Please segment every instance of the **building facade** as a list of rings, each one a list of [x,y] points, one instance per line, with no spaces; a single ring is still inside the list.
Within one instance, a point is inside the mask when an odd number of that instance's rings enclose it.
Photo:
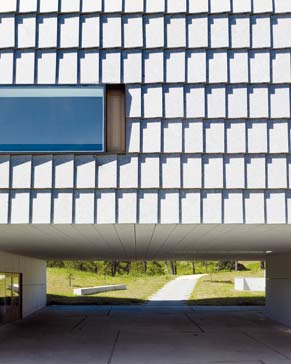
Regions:
[[[35,144],[41,145],[41,135],[55,131],[54,137],[59,134],[60,121],[55,118],[54,128],[40,134],[31,142],[28,135],[33,135],[34,126],[24,124],[20,115],[16,124],[10,124],[16,135],[9,129],[0,141],[0,251],[33,258],[96,259],[220,258],[277,259],[291,253],[290,228],[291,217],[290,98],[291,64],[291,3],[284,0],[11,0],[0,3],[0,103],[7,106],[7,92],[22,99],[31,91],[37,99],[42,91],[54,94],[58,90],[103,89],[105,115],[103,128],[96,131],[101,139],[100,150],[88,151],[65,145],[69,143],[66,139],[61,150],[52,145],[46,149],[34,148]],[[268,274],[269,310],[272,316],[291,325],[291,272],[283,269],[275,275],[274,259]],[[111,109],[124,99],[125,123],[108,126],[108,119],[116,120],[122,109],[115,116]],[[77,128],[69,123],[65,124],[68,135],[87,130],[89,117],[84,116]],[[121,85],[125,97],[106,99],[111,86]],[[39,100],[35,99],[34,116],[38,115],[39,122],[45,121],[46,111],[39,108]],[[15,135],[28,139],[26,149],[13,150],[13,146],[20,144]],[[280,290],[287,302],[279,309],[275,297]],[[107,137],[113,134],[111,146]],[[15,110],[25,110],[16,105]],[[121,140],[115,138],[114,130]]]

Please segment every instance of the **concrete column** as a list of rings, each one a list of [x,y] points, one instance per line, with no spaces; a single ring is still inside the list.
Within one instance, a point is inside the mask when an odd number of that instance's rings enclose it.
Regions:
[[[266,283],[266,306],[268,315],[273,319],[281,323],[291,327],[291,254],[286,254],[282,255],[270,255],[267,260]]]
[[[0,252],[0,272],[7,273],[21,273],[23,278],[23,289],[22,293],[23,297],[22,304],[22,313],[24,317],[40,309],[46,305],[46,262],[42,260],[26,257],[5,253]]]

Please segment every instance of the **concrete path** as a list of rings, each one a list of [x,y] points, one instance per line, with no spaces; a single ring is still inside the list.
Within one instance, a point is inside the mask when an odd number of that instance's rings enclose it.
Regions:
[[[251,308],[222,310],[214,307],[205,308],[184,306],[174,307],[148,307],[141,306],[51,306],[22,321],[0,327],[0,364],[171,364],[291,364],[291,330],[277,324],[266,318],[262,308]]]
[[[206,274],[198,274],[196,275],[187,275],[178,277],[166,284],[163,288],[158,291],[151,297],[150,297],[148,305],[174,305],[184,305],[189,298],[198,281],[202,277]]]

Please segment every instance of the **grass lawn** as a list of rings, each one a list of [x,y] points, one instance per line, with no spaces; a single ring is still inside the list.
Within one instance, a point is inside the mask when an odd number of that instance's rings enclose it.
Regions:
[[[233,272],[225,272],[212,274],[212,281],[210,275],[201,278],[198,282],[188,302],[189,305],[261,305],[265,304],[265,292],[242,292],[234,290],[234,278],[247,276],[256,277],[263,277],[265,273],[261,270],[253,271]]]
[[[76,271],[71,271],[73,275],[72,287],[69,286],[68,275],[67,269],[61,268],[47,268],[47,300],[48,304],[89,304],[96,305],[107,304],[111,305],[126,304],[142,304],[149,297],[173,278],[172,276],[152,276],[134,277],[130,276],[106,277],[106,282],[103,276],[88,272]],[[107,284],[127,284],[127,290],[102,293],[88,296],[74,296],[73,291],[74,288],[96,286]]]

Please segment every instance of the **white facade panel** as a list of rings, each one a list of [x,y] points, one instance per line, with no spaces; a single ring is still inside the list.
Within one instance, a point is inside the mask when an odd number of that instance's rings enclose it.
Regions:
[[[142,82],[142,53],[139,51],[126,51],[123,53],[124,83],[138,83]]]
[[[16,60],[16,83],[19,84],[33,84],[34,82],[34,75],[35,59],[35,55],[34,51],[20,51],[15,54]]]
[[[38,48],[56,47],[57,45],[58,20],[57,16],[53,15],[43,15],[38,18]]]
[[[184,88],[182,87],[178,87],[174,86],[176,87],[168,87],[165,91],[165,117],[168,118],[180,118],[184,117]]]
[[[289,86],[278,86],[276,87],[272,87],[270,90],[270,113],[271,118],[289,118],[290,116],[290,90]]]
[[[235,13],[250,13],[252,9],[252,0],[243,0],[245,1],[237,0],[232,0],[232,5],[234,14]]]
[[[162,83],[164,80],[164,55],[162,51],[158,51],[152,50],[154,51],[149,51],[144,54],[144,82],[147,83]]]
[[[125,0],[125,12],[129,12],[128,13],[132,12],[134,13],[139,12],[143,12],[144,10],[144,1],[142,0]]]
[[[82,12],[97,12],[102,10],[102,0],[82,0]]]
[[[212,52],[208,52],[208,65],[209,79],[209,83],[226,83],[228,79],[228,70],[227,53],[224,51],[210,51]]]
[[[250,20],[249,16],[235,16],[230,19],[231,42],[231,47],[234,48],[249,48],[250,46]]]
[[[119,181],[118,187],[121,188],[137,188],[138,186],[138,157],[136,156],[119,156],[118,159],[118,183]]]
[[[290,3],[285,1],[286,0],[276,0],[274,3],[274,8],[273,10],[277,13],[291,12],[291,5]]]
[[[170,48],[176,48],[180,47],[181,48],[186,46],[186,28],[185,17],[179,16],[173,16],[173,17],[166,19],[168,20],[167,25],[167,47]]]
[[[63,16],[60,20],[60,47],[64,48],[71,47],[78,47],[79,45],[79,17],[77,16],[65,15],[67,16]]]
[[[184,130],[184,152],[187,153],[197,153],[203,152],[203,121],[201,120],[188,120],[183,122]]]
[[[224,122],[223,120],[221,121],[206,121],[204,122],[205,132],[205,152],[208,153],[223,153],[225,148],[225,138],[224,140],[225,133]]]
[[[146,18],[145,19],[145,44],[146,48],[150,48],[163,47],[164,45],[164,17],[160,16],[150,16]]]
[[[189,118],[201,118],[205,116],[205,88],[200,86],[194,86],[186,89],[186,117]]]
[[[114,190],[98,190],[96,194],[96,198],[97,224],[112,224],[116,222],[116,194]]]
[[[96,162],[94,157],[93,156],[89,156],[85,155],[87,156],[79,156],[75,157],[76,188],[95,188],[96,182]]]
[[[185,82],[185,51],[172,51],[167,53],[166,54],[166,82],[172,83],[173,82]],[[176,71],[179,70],[179,72]]]
[[[149,86],[144,88],[143,99],[143,116],[146,118],[159,118],[163,116],[163,91],[162,87],[156,86]]]
[[[229,53],[228,60],[229,58],[229,82],[232,83],[247,83],[249,79],[248,60],[248,52],[239,50],[235,51],[233,51]]]
[[[58,11],[58,0],[40,0],[40,4],[39,6],[40,12],[44,13],[49,12],[54,12]],[[95,1],[93,0],[84,0],[84,2],[87,1]]]
[[[150,120],[146,121],[146,119],[142,124],[142,152],[147,153],[157,152],[161,152],[161,120]]]
[[[203,206],[203,223],[206,224],[218,224],[222,223],[222,197],[220,192],[204,192],[202,196]]]
[[[185,188],[202,188],[202,161],[201,156],[183,156],[182,159],[182,187]]]
[[[89,224],[87,223],[93,224],[94,222],[94,213],[95,195],[94,190],[84,190],[82,191],[76,191],[74,195],[75,201],[75,223],[78,224]]]
[[[207,90],[207,117],[210,118],[222,118],[226,117],[226,91],[224,86],[214,86],[212,87],[208,87]]]
[[[270,22],[270,18],[266,16],[257,16],[252,18],[252,48],[266,48],[271,46],[271,34],[270,29],[271,25]]]
[[[5,34],[5,36],[0,37],[0,48],[4,48],[13,47],[15,42],[15,20],[14,16],[8,15],[1,15],[0,18],[0,34]]]
[[[201,83],[206,82],[206,51],[202,50],[197,50],[199,51],[190,51],[187,55],[187,82],[190,83]]]
[[[120,83],[121,75],[120,69],[121,65],[121,52],[119,51],[107,51],[103,53],[102,54],[102,83],[107,83],[111,84]]]
[[[5,155],[1,155],[3,156],[0,156],[0,188],[9,188],[10,186],[10,157]]]
[[[58,55],[59,59],[58,62],[59,62],[58,83],[61,84],[76,84],[77,80],[77,52],[74,52],[68,51],[66,52],[62,52],[62,53]]]
[[[141,152],[140,136],[141,132],[141,124],[139,120],[128,120],[128,121],[126,125],[126,151],[129,153],[137,153]]]
[[[142,16],[128,16],[123,20],[124,22],[124,46],[125,48],[129,48],[142,47],[143,45],[143,21]]]
[[[188,47],[191,48],[197,48],[208,47],[209,42],[208,35],[208,20],[207,16],[197,16],[189,18],[188,25]]]
[[[53,223],[56,224],[71,224],[72,222],[72,218],[73,210],[72,212],[73,202],[73,191],[64,190],[60,190],[58,191],[54,191],[53,194]]]
[[[47,190],[39,190],[33,192],[31,197],[32,199],[32,223],[35,224],[50,224],[51,220],[51,191]]]
[[[265,199],[264,192],[246,192],[245,195],[245,222],[248,224],[263,224],[265,221]]]
[[[226,145],[227,153],[245,153],[246,151],[246,132],[245,121],[241,120],[242,121],[231,121],[227,123],[226,128],[226,141],[227,141]]]
[[[97,166],[98,170],[97,175],[97,182],[98,180],[97,186],[99,189],[112,188],[116,188],[117,186],[117,157],[115,156],[105,156],[103,157],[98,157],[97,162]]]
[[[267,174],[268,185],[267,187],[271,189],[282,188],[287,188],[287,168],[286,157],[278,156],[270,156],[267,160],[267,166],[268,176]]]
[[[234,189],[235,188],[241,188],[241,189],[245,188],[245,160],[244,156],[227,156],[225,159],[225,174],[226,188]]]
[[[8,0],[10,1],[5,1],[1,2],[0,7],[0,12],[9,12],[16,11],[17,1],[18,0]]]
[[[272,54],[272,82],[275,83],[290,83],[291,81],[291,65],[290,54],[290,50],[285,50],[281,51],[277,51]]]
[[[248,91],[246,86],[230,86],[232,87],[228,87],[227,91],[228,103],[228,118],[232,119],[233,118],[246,118],[248,115]]]
[[[97,50],[87,50],[89,51],[85,51],[79,56],[80,58],[80,83],[87,84],[98,84],[99,82],[99,51]]]
[[[179,156],[163,156],[161,157],[162,173],[162,187],[165,188],[180,188],[181,186],[181,160]]]
[[[31,156],[12,156],[11,158],[11,162],[12,184],[12,188],[31,188],[31,167],[32,161]]]
[[[247,188],[257,188],[262,189],[266,188],[266,162],[265,157],[255,156],[253,157],[248,157],[246,163],[247,163],[246,167],[247,179]]]
[[[179,223],[179,192],[174,190],[169,190],[167,191],[161,191],[160,194],[160,223],[163,224],[168,224]]]
[[[7,191],[2,191],[4,190],[0,191],[0,224],[7,224],[8,222],[8,217],[9,199],[9,192]]]
[[[288,138],[288,122],[287,120],[285,121],[276,121],[270,122],[268,123],[269,133],[269,152],[272,153],[288,153],[289,149]]]
[[[139,223],[142,224],[153,224],[158,223],[158,192],[154,190],[150,190],[148,191],[140,191],[139,194]]]
[[[209,1],[207,0],[190,0],[188,1],[189,7],[189,13],[199,13],[208,12],[209,8]]]
[[[15,191],[11,191],[10,195],[11,213],[11,223],[14,224],[28,224],[30,219],[29,214],[30,196],[30,192],[29,192],[22,190],[13,190]]]
[[[52,175],[53,163],[53,159],[52,155],[35,155],[37,156],[33,156],[33,188],[37,189],[52,188]]]
[[[286,48],[291,46],[291,41],[289,36],[288,36],[291,24],[291,17],[289,13],[287,16],[277,16],[274,20],[272,27],[273,27],[273,47],[276,48]]]
[[[55,84],[56,80],[56,57],[57,59],[56,51],[52,50],[47,50],[49,51],[39,51],[37,54],[37,83],[40,84]]]
[[[139,86],[131,86],[126,88],[126,113],[127,117],[136,118],[141,117],[141,97],[142,99],[141,92],[141,87]]]
[[[82,35],[82,41],[81,43],[82,47],[98,47],[100,44],[99,40],[100,36],[100,17],[98,16],[86,16],[81,19],[82,23],[82,32],[81,37]]]
[[[268,148],[267,143],[267,122],[258,120],[258,121],[249,122],[247,126],[248,153],[266,153]]]
[[[57,188],[72,188],[74,185],[74,159],[73,155],[64,155],[60,156],[55,156],[54,159],[54,176],[55,178],[54,183],[54,187]]]
[[[109,15],[111,16],[104,17],[102,20],[102,35],[103,33],[102,42],[102,46],[106,48],[122,47],[121,46],[121,41],[122,43],[121,36],[121,17],[118,15]]]
[[[210,0],[210,11],[213,13],[217,13],[230,12],[230,0]]]
[[[243,193],[240,191],[228,191],[230,192],[226,192],[223,194],[224,214],[224,223],[227,224],[231,224],[233,223],[238,224],[242,224],[243,222]]]
[[[253,0],[253,9],[254,13],[259,13],[272,12],[273,10],[273,1],[271,0]]]
[[[270,82],[270,52],[268,51],[252,51],[250,54],[250,81],[253,83],[266,83]]]
[[[17,18],[17,47],[20,48],[35,47],[36,43],[35,44],[36,38],[36,17],[34,16],[21,16]]]
[[[204,188],[223,188],[223,157],[219,156],[206,156],[203,158],[204,180]]]
[[[168,121],[164,120],[163,122],[162,120],[163,132],[163,152],[166,153],[182,153],[182,123],[179,119],[179,121]]]
[[[170,13],[182,13],[186,12],[187,5],[187,1],[185,0],[175,1],[177,0],[167,0],[167,11]]]
[[[62,0],[61,2],[60,11],[63,12],[76,12],[80,11],[80,1],[78,0]]]
[[[273,224],[285,224],[286,222],[286,214],[285,197],[285,193],[283,192],[267,192],[266,201],[266,215],[267,219],[266,223]]]
[[[184,224],[200,224],[201,222],[201,199],[200,192],[191,191],[187,191],[182,193],[181,199],[182,219],[181,223]]]
[[[269,115],[269,111],[268,92],[268,88],[263,86],[261,87],[251,87],[249,90],[249,104],[250,112],[249,116],[252,118],[267,118]]]
[[[122,10],[122,0],[106,0],[106,2],[104,4],[104,11],[107,12],[121,12]]]
[[[159,188],[160,186],[160,157],[155,155],[147,155],[145,156],[141,156],[140,159],[140,169],[141,183],[140,187],[143,188]]]
[[[132,190],[133,191],[127,190],[129,191],[117,191],[118,207],[117,212],[118,210],[118,224],[136,223],[137,219],[137,195],[136,191]]]
[[[150,13],[161,12],[165,11],[165,0],[147,0],[146,3],[146,12]]]
[[[4,52],[0,52],[0,84],[11,84],[13,80],[13,51],[2,51]]]
[[[226,16],[212,16],[210,19],[210,32],[211,36],[210,41],[210,46],[213,48],[229,47],[229,24],[228,17]]]

